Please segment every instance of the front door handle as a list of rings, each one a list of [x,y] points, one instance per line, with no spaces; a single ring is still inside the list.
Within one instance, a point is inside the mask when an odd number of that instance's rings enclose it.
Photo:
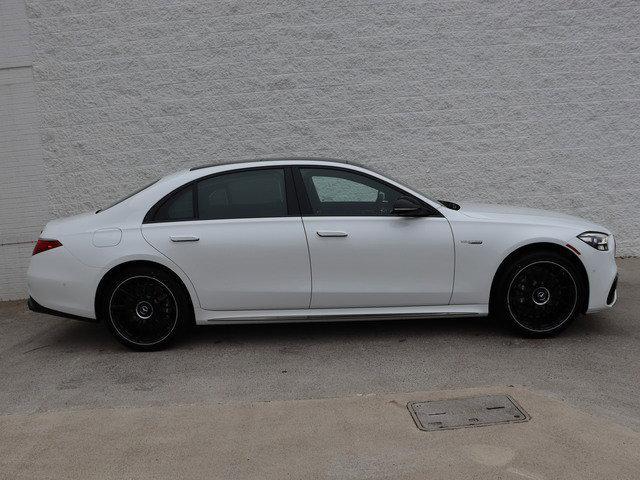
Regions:
[[[347,237],[348,233],[347,232],[339,231],[317,231],[317,235],[321,237]]]
[[[199,237],[193,236],[170,236],[170,240],[173,242],[195,242],[199,241]]]

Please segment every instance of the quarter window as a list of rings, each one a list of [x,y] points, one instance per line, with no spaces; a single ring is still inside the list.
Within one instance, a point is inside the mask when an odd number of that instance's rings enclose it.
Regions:
[[[285,176],[283,169],[259,169],[255,170],[242,171],[210,177],[197,183],[198,217],[201,220],[240,218],[282,217],[287,215]]]
[[[308,195],[313,215],[356,216],[366,216],[391,215],[395,201],[402,196],[407,196],[402,192],[367,176],[344,170],[321,168],[300,168],[301,175]]]
[[[193,186],[189,186],[172,195],[157,211],[154,217],[154,221],[159,222],[170,222],[184,220],[191,220],[194,218],[193,197]]]

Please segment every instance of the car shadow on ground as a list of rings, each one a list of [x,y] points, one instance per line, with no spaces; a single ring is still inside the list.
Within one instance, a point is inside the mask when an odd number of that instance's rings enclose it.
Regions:
[[[417,319],[409,319],[312,322],[203,326],[192,327],[183,340],[189,343],[205,343],[229,340],[240,340],[244,342],[259,343],[297,340],[301,342],[309,341],[318,342],[326,341],[357,340],[364,342],[383,339],[402,339],[408,336],[435,337],[474,337],[482,335],[499,335],[505,332],[494,320],[486,318]]]
[[[485,341],[500,343],[509,342],[516,339],[534,343],[542,339],[520,337],[491,317],[475,318],[413,319],[378,320],[374,321],[342,321],[303,323],[245,324],[229,325],[192,326],[169,348],[182,350],[214,348],[218,344],[241,344],[249,347],[271,345],[277,347],[290,344],[295,340],[299,345],[338,342],[357,342],[363,345],[383,341],[402,343],[408,339],[452,341],[462,343],[481,338]],[[103,324],[76,322],[69,320],[68,323],[62,323],[52,332],[45,346],[33,346],[34,350],[47,347],[70,351],[86,350],[115,351],[126,349],[114,340]],[[616,334],[617,324],[600,315],[582,316],[560,336],[564,339],[584,339],[594,335]]]
[[[364,321],[334,321],[330,322],[218,325],[192,326],[170,348],[187,349],[197,346],[201,347],[212,346],[223,343],[243,344],[247,346],[284,343],[289,344],[293,339],[301,344],[310,343],[341,341],[358,341],[364,343],[384,339],[401,342],[409,337],[469,338],[483,336],[507,337],[512,334],[491,318],[450,318],[446,319],[407,319]],[[45,343],[47,348],[72,349],[120,350],[124,348],[117,343],[103,324],[69,320],[53,328]],[[44,346],[33,346],[33,349],[44,348]]]

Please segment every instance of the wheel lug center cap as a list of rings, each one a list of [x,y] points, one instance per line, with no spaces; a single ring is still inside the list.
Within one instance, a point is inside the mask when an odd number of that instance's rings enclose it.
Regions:
[[[145,301],[140,301],[136,306],[136,315],[141,319],[145,320],[151,317],[153,313],[153,307],[149,302]]]
[[[538,287],[533,291],[532,298],[533,302],[537,305],[545,305],[550,299],[550,293],[548,289],[544,287]]]

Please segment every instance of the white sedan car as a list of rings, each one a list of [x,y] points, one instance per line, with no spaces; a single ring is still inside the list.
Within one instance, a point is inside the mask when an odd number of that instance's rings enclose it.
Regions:
[[[48,222],[36,244],[28,271],[29,307],[34,311],[104,322],[119,341],[132,348],[146,350],[163,348],[187,325],[387,318],[484,316],[493,313],[523,334],[537,336],[553,335],[566,327],[578,314],[602,310],[615,304],[617,278],[613,237],[608,229],[576,217],[533,209],[436,201],[366,168],[336,161],[313,159],[283,159],[198,167],[162,178],[106,209]]]

